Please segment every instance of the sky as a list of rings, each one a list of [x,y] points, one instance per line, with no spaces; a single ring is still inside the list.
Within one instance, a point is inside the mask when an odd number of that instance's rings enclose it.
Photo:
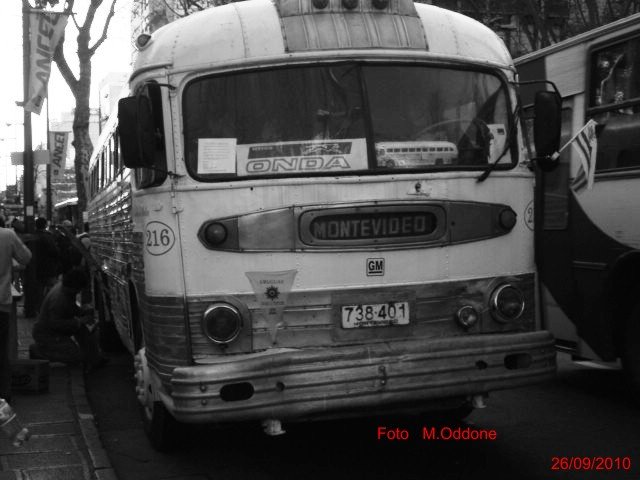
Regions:
[[[10,151],[23,151],[23,110],[14,104],[23,99],[22,62],[22,25],[21,0],[4,0],[2,14],[0,18],[0,39],[3,73],[0,77],[0,190],[4,190],[7,185],[13,185],[21,174],[22,167],[11,167]],[[116,0],[116,13],[110,24],[108,38],[99,48],[93,58],[92,65],[92,90],[90,102],[92,107],[98,107],[98,87],[102,79],[110,72],[129,72],[132,46],[130,36],[130,13],[132,0]],[[73,98],[66,83],[59,72],[56,65],[52,62],[52,70],[49,82],[49,115],[52,122],[60,118],[62,112],[68,112],[75,106]],[[66,27],[65,55],[68,63],[77,75],[77,30],[71,18]],[[46,142],[46,103],[40,115],[32,114],[33,146]],[[111,1],[104,0],[93,24],[91,45],[99,38]],[[88,4],[88,0],[76,0],[75,12],[78,23],[83,23],[85,11],[81,9]]]

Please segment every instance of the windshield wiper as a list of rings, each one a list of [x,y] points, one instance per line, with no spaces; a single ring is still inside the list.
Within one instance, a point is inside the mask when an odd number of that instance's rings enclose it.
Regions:
[[[502,158],[503,158],[510,147],[510,143],[507,142],[504,149],[497,159],[492,163],[488,165],[481,175],[477,178],[477,182],[481,182],[485,180],[490,175]]]

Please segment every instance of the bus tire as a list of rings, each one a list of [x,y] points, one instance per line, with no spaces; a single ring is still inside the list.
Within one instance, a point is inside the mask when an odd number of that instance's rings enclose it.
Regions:
[[[106,286],[106,282],[100,282],[94,279],[93,285],[94,303],[98,315],[99,335],[99,340],[100,348],[105,352],[118,352],[126,350],[119,336],[111,313],[110,302],[103,290]]]
[[[143,410],[143,424],[145,432],[151,444],[156,451],[161,452],[170,452],[175,448],[177,435],[177,422],[161,401],[153,401],[150,410],[146,406],[140,405]]]
[[[178,423],[161,401],[157,401],[146,360],[145,350],[143,347],[135,357],[135,364],[136,392],[138,399],[144,430],[153,448],[160,452],[168,452],[174,449],[178,432]]]
[[[636,400],[640,403],[640,303],[636,303],[633,307],[627,320],[624,329],[624,334],[621,341],[621,357],[623,368],[632,392]]]

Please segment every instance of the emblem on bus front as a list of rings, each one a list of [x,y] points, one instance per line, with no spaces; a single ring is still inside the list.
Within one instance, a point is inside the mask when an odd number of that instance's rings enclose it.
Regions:
[[[384,276],[385,264],[385,258],[368,258],[366,261],[367,276]]]

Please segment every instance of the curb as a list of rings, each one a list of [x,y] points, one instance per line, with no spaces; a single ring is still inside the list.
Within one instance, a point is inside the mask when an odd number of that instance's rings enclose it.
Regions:
[[[71,390],[73,401],[75,405],[79,424],[82,436],[86,445],[91,462],[90,466],[98,480],[118,480],[116,473],[111,464],[106,451],[103,447],[95,422],[94,416],[91,409],[86,395],[84,378],[82,373],[79,368],[71,369]]]

